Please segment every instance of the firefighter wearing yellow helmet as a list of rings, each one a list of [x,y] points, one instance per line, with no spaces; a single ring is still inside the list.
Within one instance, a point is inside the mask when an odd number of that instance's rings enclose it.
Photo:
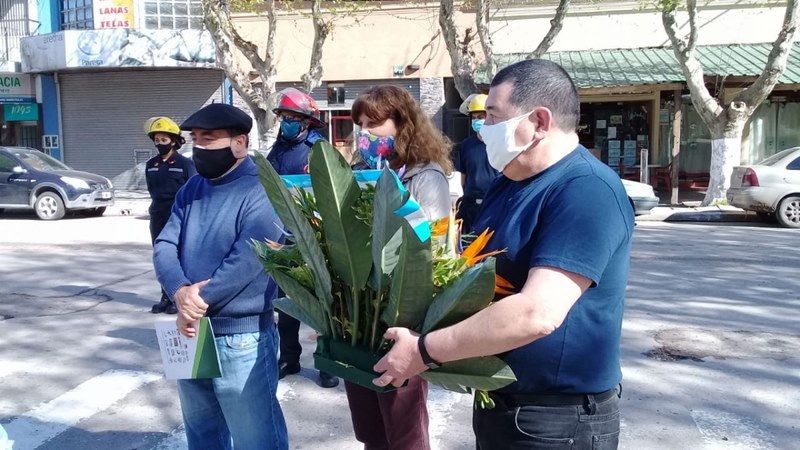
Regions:
[[[148,190],[151,197],[151,203],[149,208],[151,241],[155,240],[168,221],[176,193],[196,171],[192,160],[177,152],[185,142],[178,125],[171,119],[167,117],[152,117],[144,123],[144,132],[153,142],[158,154],[146,162],[145,169],[145,177]],[[160,301],[152,307],[151,313],[160,313],[177,314],[177,309],[162,287]]]
[[[454,154],[454,161],[456,170],[461,173],[461,182],[464,193],[459,202],[457,217],[462,220],[462,230],[466,233],[471,232],[474,221],[478,214],[485,194],[493,180],[497,177],[498,173],[489,163],[486,151],[486,147],[481,137],[480,132],[486,117],[486,94],[472,94],[465,99],[458,110],[463,114],[469,116],[472,133],[456,147]]]

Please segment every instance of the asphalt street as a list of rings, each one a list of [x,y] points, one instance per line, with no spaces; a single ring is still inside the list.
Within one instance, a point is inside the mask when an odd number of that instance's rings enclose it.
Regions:
[[[621,449],[791,449],[800,441],[796,408],[800,400],[800,330],[797,317],[800,304],[800,251],[800,232],[755,224],[672,224],[642,221],[636,228],[622,342],[623,377]],[[15,442],[14,449],[102,450],[129,449],[186,449],[174,382],[163,379],[158,351],[149,310],[159,295],[152,269],[146,217],[134,215],[42,222],[29,215],[0,214],[0,422]],[[281,382],[279,396],[288,422],[291,448],[347,450],[361,448],[353,438],[343,387],[325,390],[317,386],[316,372],[312,370],[313,332],[302,328],[304,371]],[[472,398],[433,388],[430,397],[432,447],[436,449],[474,449],[470,422]]]

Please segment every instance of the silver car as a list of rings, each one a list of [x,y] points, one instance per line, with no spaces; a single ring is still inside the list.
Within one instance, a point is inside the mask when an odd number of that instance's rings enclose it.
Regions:
[[[655,195],[653,187],[650,185],[626,179],[621,179],[622,183],[634,209],[635,215],[644,215],[649,214],[651,210],[659,204],[659,198]]]
[[[727,192],[727,199],[730,204],[743,209],[757,212],[763,217],[773,216],[783,226],[793,228],[800,228],[800,147],[794,147],[780,152],[754,165],[734,167],[731,179],[731,186]]]

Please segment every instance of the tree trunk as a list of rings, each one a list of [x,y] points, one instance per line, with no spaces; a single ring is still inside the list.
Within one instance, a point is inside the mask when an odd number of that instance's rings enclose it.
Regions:
[[[800,5],[794,0],[788,0],[783,23],[762,71],[754,83],[737,94],[733,101],[728,107],[724,107],[709,92],[706,86],[702,65],[695,55],[695,49],[698,39],[699,27],[697,23],[697,0],[686,0],[686,7],[689,18],[689,38],[680,37],[681,30],[674,15],[682,2],[671,0],[659,0],[655,3],[662,9],[662,21],[666,32],[673,46],[674,53],[686,78],[695,109],[709,129],[712,136],[712,157],[708,190],[703,201],[704,206],[725,200],[733,166],[741,163],[741,139],[743,127],[749,117],[768,96],[784,71],[800,19]]]
[[[458,37],[458,33],[454,18],[454,0],[442,0],[440,4],[439,23],[442,33],[443,38],[451,60],[451,71],[453,75],[455,86],[462,98],[466,98],[471,94],[480,92],[474,80],[474,57],[470,48],[474,35],[471,28],[466,29],[463,40],[459,41]]]
[[[528,59],[537,59],[542,57],[552,45],[563,26],[563,22],[565,18],[570,5],[571,0],[560,0],[554,17],[550,22],[550,28],[537,47],[528,57]]]
[[[704,206],[713,205],[725,201],[727,191],[731,184],[731,176],[733,167],[741,163],[741,142],[744,125],[751,114],[744,103],[733,102],[725,109],[725,113],[720,116],[715,126],[710,129],[712,136],[712,157],[709,175],[708,188],[703,202]]]
[[[670,204],[679,204],[679,178],[681,138],[682,116],[682,90],[675,90],[673,94],[674,98],[674,104],[673,109],[674,115],[674,119],[672,123],[672,131],[671,168],[669,175],[671,188],[670,197]]]
[[[324,20],[319,0],[312,0],[311,5],[312,22],[314,29],[314,39],[312,47],[309,70],[301,76],[305,92],[310,94],[313,89],[320,86],[323,74],[322,57],[324,44],[332,26]]]

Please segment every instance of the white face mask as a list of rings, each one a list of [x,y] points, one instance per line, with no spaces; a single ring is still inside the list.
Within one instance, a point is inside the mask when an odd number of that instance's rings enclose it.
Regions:
[[[491,166],[501,172],[515,158],[533,144],[535,140],[532,140],[526,144],[521,146],[516,146],[516,140],[515,135],[518,125],[534,111],[494,124],[484,124],[480,130],[480,134],[486,146],[488,159]]]

